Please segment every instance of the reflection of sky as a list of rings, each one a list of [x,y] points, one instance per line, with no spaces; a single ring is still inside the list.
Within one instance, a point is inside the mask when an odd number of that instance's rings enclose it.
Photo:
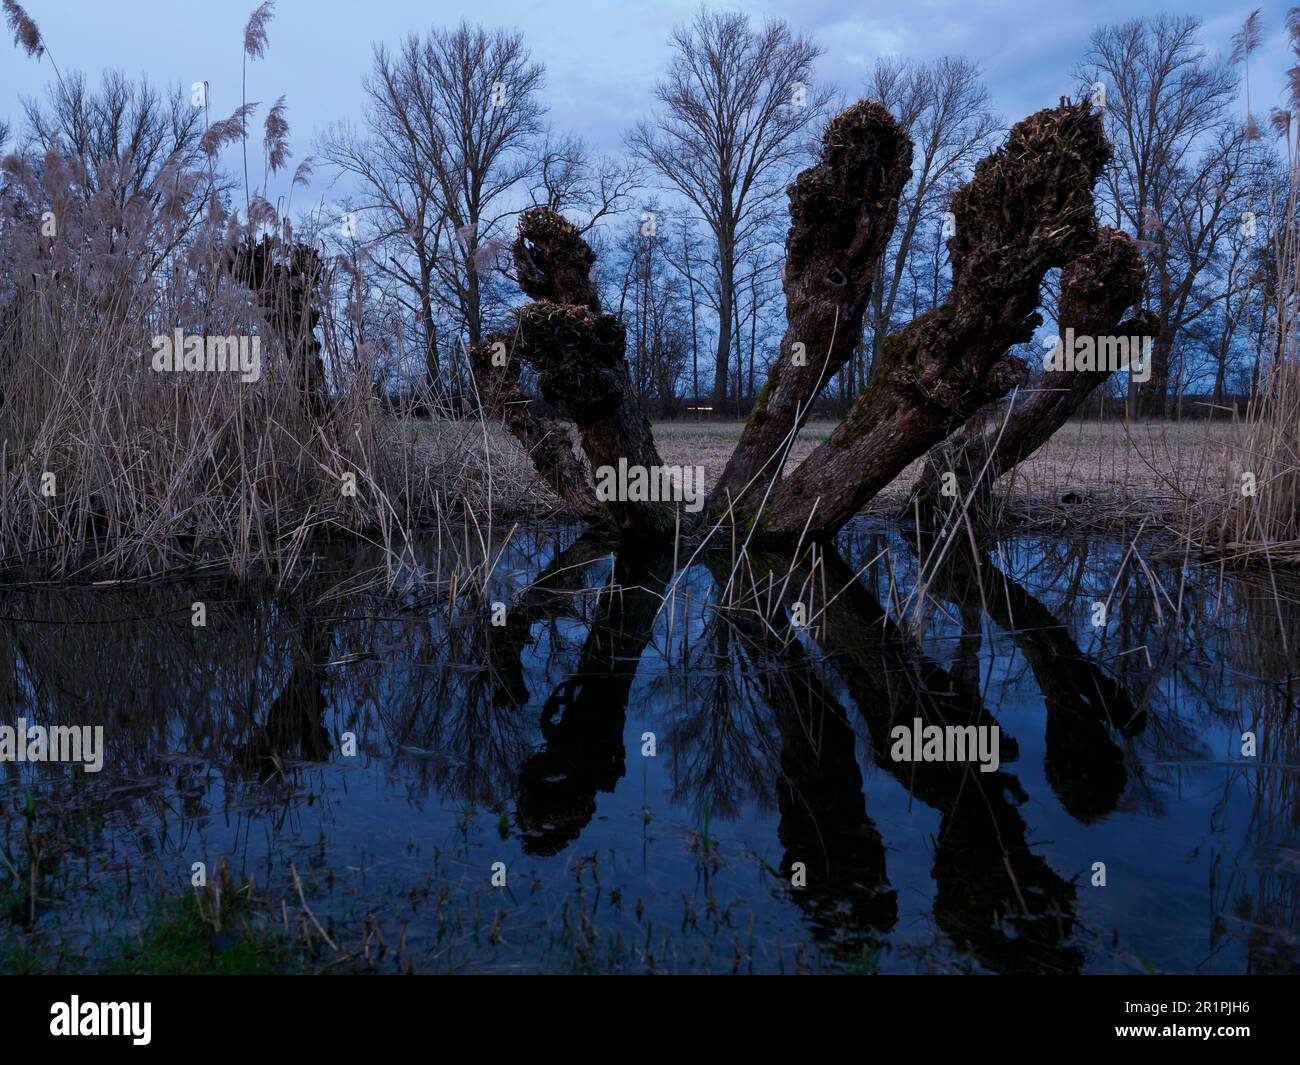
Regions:
[[[289,747],[289,790],[234,769],[229,756],[289,674],[298,606],[219,602],[220,584],[172,590],[39,589],[0,598],[0,649],[28,646],[44,704],[68,706],[69,670],[95,694],[87,703],[115,725],[100,786],[120,796],[129,785],[169,802],[114,801],[94,863],[150,838],[160,840],[147,868],[186,883],[193,860],[219,861],[286,885],[290,860],[302,872],[331,868],[338,886],[313,907],[344,922],[377,912],[392,929],[407,921],[416,958],[445,930],[459,943],[451,957],[474,968],[564,967],[565,954],[543,954],[548,930],[575,919],[577,858],[596,855],[601,888],[585,873],[586,904],[604,943],[651,944],[659,966],[700,970],[707,948],[716,971],[729,969],[738,931],[757,971],[790,970],[792,943],[809,943],[806,919],[773,870],[795,857],[816,877],[823,859],[808,836],[782,837],[778,771],[800,728],[780,727],[764,692],[783,683],[772,660],[748,658],[735,637],[723,649],[705,629],[713,578],[702,564],[681,577],[675,609],[662,612],[630,686],[622,732],[623,768],[610,789],[593,791],[594,808],[577,839],[553,858],[527,852],[521,843],[516,769],[544,740],[538,725],[544,700],[580,662],[592,601],[560,618],[538,617],[521,659],[528,696],[522,706],[491,700],[495,682],[474,662],[445,657],[468,643],[448,642],[443,605],[412,611],[326,596],[353,619],[335,626],[324,683],[327,733],[357,732],[359,757],[306,763]],[[1079,937],[1091,971],[1136,971],[1141,959],[1172,971],[1239,972],[1247,961],[1231,909],[1239,896],[1282,881],[1290,828],[1274,803],[1286,800],[1274,752],[1290,759],[1286,707],[1255,678],[1226,674],[1236,644],[1252,637],[1242,607],[1253,586],[1153,558],[1150,581],[1124,541],[1022,537],[1001,542],[997,564],[1057,615],[1079,645],[1113,670],[1127,662],[1131,690],[1148,689],[1147,655],[1159,666],[1146,728],[1127,742],[1126,790],[1112,810],[1085,825],[1063,803],[1046,733],[1051,712],[1020,645],[992,618],[981,619],[980,699],[1020,751],[1001,768],[1022,787],[1026,844],[1063,880],[1075,879]],[[881,969],[906,973],[925,966],[910,954],[935,940],[936,847],[944,822],[872,748],[866,719],[880,708],[856,705],[834,659],[818,669],[855,731],[866,814],[883,839],[885,870],[899,905]],[[886,545],[891,558],[862,574],[880,600],[894,583],[903,604],[916,579],[916,561],[889,526],[867,520],[841,537],[844,560],[856,570]],[[510,601],[573,540],[572,531],[545,530],[539,538],[519,531],[498,558],[494,593]],[[950,668],[962,626],[949,599],[935,599],[922,645],[932,659]],[[104,890],[60,901],[65,927],[102,927],[126,893]],[[163,638],[194,593],[215,604],[205,636],[191,642]],[[17,803],[24,787],[53,786],[47,768],[23,765],[0,774],[0,799]],[[509,909],[502,945],[442,917],[475,912],[481,901],[483,928]],[[1251,720],[1272,743],[1249,768],[1235,758],[1242,727]],[[1183,623],[1157,621],[1152,580],[1182,603]],[[1090,603],[1118,588],[1105,634],[1092,630]],[[507,863],[510,894],[488,888],[492,862]],[[587,571],[588,588],[607,583],[610,563],[600,558]],[[817,699],[809,698],[799,719],[818,737]],[[419,537],[415,555],[434,572],[434,541]],[[446,880],[447,906],[417,903],[431,877],[437,901]],[[1231,936],[1212,940],[1212,916],[1226,914]],[[710,892],[729,920],[715,925],[704,904]],[[714,862],[701,861],[705,806]],[[1106,863],[1107,887],[1091,886],[1091,867]],[[658,737],[655,757],[640,754],[645,731]],[[822,823],[845,838],[840,818],[823,809]],[[954,964],[943,941],[933,958],[942,969]],[[684,896],[701,919],[684,930]],[[347,664],[343,657],[363,650],[375,658]],[[757,764],[759,783],[738,769]]]
[[[360,79],[370,68],[372,42],[394,46],[404,35],[467,20],[519,29],[548,74],[544,97],[556,130],[578,134],[602,151],[618,151],[625,129],[654,109],[653,84],[668,62],[668,33],[697,10],[696,0],[549,0],[545,4],[508,0],[442,0],[436,7],[408,0],[359,3],[336,0],[280,0],[270,28],[267,57],[249,64],[248,98],[264,103],[257,120],[258,160],[249,167],[260,172],[260,125],[267,106],[287,94],[295,162],[308,152],[313,141],[331,122],[361,117]],[[995,107],[1012,121],[1072,91],[1072,73],[1094,26],[1166,9],[1205,18],[1203,40],[1211,51],[1223,52],[1255,2],[1227,4],[1198,0],[1156,5],[1148,0],[1093,0],[1086,5],[1043,4],[1040,0],[985,2],[802,0],[752,0],[710,6],[782,18],[825,48],[817,74],[845,94],[856,92],[877,56],[893,53],[919,59],[960,52],[982,62]],[[256,1],[128,0],[26,0],[61,71],[83,70],[95,80],[105,66],[166,84],[210,81],[213,117],[226,115],[239,105],[243,26]],[[1280,30],[1285,4],[1263,8],[1267,37],[1255,60],[1255,110],[1263,114],[1278,100],[1288,53]],[[37,63],[11,47],[7,35],[0,54],[0,115],[16,124],[21,112],[14,94],[33,95],[53,76],[48,58]],[[329,195],[324,174],[318,173],[312,197]]]

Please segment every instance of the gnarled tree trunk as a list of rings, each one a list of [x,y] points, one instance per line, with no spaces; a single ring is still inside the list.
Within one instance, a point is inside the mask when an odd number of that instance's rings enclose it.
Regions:
[[[320,320],[320,286],[324,265],[316,249],[305,243],[287,244],[277,238],[264,238],[255,244],[248,240],[227,251],[222,261],[223,266],[235,280],[251,290],[267,317],[268,324],[285,349],[288,369],[301,390],[304,407],[313,418],[320,419],[328,412],[329,404],[321,343],[314,334]]]
[[[515,310],[513,330],[487,338],[471,352],[472,365],[486,376],[492,365],[492,351],[497,342],[505,345],[507,366],[515,357],[530,365],[537,373],[543,398],[576,425],[592,471],[619,467],[620,462],[648,470],[662,466],[648,421],[631,388],[625,358],[626,329],[615,316],[604,314],[589,272],[596,258],[576,228],[551,208],[539,207],[523,212],[513,250],[519,285],[534,301]],[[604,499],[604,511],[619,531],[631,536],[656,537],[673,529],[674,511],[663,502]],[[577,470],[552,448],[544,475],[567,494],[582,496]],[[488,384],[487,395],[510,396],[511,379],[504,375]],[[534,416],[514,418],[528,437],[541,429]],[[518,391],[516,366],[513,388]],[[586,496],[594,504],[594,491]]]
[[[859,102],[828,124],[819,164],[802,172],[789,190],[791,220],[783,278],[787,307],[787,327],[780,350],[740,440],[712,493],[720,507],[743,497],[761,501],[773,481],[779,480],[787,453],[821,389],[844,366],[860,338],[876,265],[892,234],[900,193],[910,173],[912,146],[892,116],[877,102]]]
[[[1095,331],[1118,320],[1141,276],[1141,264],[1126,237],[1097,227],[1092,190],[1110,156],[1101,121],[1086,102],[1063,101],[1014,125],[1006,145],[977,165],[972,180],[954,194],[953,283],[948,301],[887,338],[872,382],[841,425],[789,477],[780,477],[786,453],[823,384],[845,364],[859,336],[873,274],[887,244],[912,148],[894,120],[879,104],[858,102],[829,124],[818,164],[802,173],[790,190],[792,216],[785,279],[789,328],[757,407],[707,503],[714,518],[743,520],[760,540],[775,543],[831,537],[912,461],[939,444],[980,409],[1027,379],[1027,365],[1009,351],[1034,335],[1042,279],[1049,269],[1066,267],[1063,322]],[[603,313],[589,274],[595,257],[574,227],[546,207],[522,215],[514,252],[520,286],[534,300],[516,311],[513,329],[489,339],[472,354],[482,392],[505,409],[519,408],[505,419],[562,497],[589,500],[591,480],[571,452],[538,449],[536,441],[559,437],[522,402],[515,357],[534,367],[545,399],[576,424],[591,467],[661,467],[649,424],[631,390],[624,354],[625,330],[617,318]],[[1002,462],[1012,463],[1048,437],[1098,382],[1072,376],[1044,399],[1027,404]],[[671,530],[678,516],[671,502],[604,500],[603,511],[623,535],[656,538]],[[505,367],[485,361],[495,341],[510,353]]]
[[[904,513],[919,505],[927,522],[956,510],[980,515],[995,481],[1038,450],[1113,372],[1113,367],[1092,370],[1052,369],[1045,373],[1037,388],[1020,399],[1018,395],[1006,419],[988,418],[971,425],[932,452]],[[1100,229],[1094,248],[1062,270],[1059,321],[1063,336],[1070,329],[1075,336],[1153,336],[1158,323],[1151,312],[1142,312],[1121,323],[1122,314],[1140,299],[1144,268],[1135,242],[1117,229]],[[951,493],[942,492],[944,474],[951,472]]]
[[[944,439],[980,407],[1026,380],[1027,366],[1008,352],[1012,345],[1028,341],[1042,318],[1037,314],[1042,276],[1087,250],[1095,240],[1096,226],[1092,189],[1110,155],[1099,116],[1085,103],[1062,102],[1058,108],[1041,111],[1014,126],[1007,145],[977,165],[974,177],[953,198],[956,231],[949,243],[954,281],[948,302],[917,319],[884,342],[882,364],[842,424],[772,494],[758,524],[765,537],[779,540],[830,537],[913,460]]]
[[[510,350],[510,334],[494,333],[468,349],[469,362],[481,405],[501,422],[522,445],[538,472],[565,505],[579,517],[595,521],[599,516],[593,485],[581,459],[574,451],[567,425],[541,412],[539,404],[524,393],[520,379],[520,363]]]

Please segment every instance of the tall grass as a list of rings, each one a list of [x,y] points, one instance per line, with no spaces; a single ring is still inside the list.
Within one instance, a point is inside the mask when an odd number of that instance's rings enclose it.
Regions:
[[[1292,98],[1288,109],[1274,109],[1270,125],[1274,133],[1285,138],[1286,164],[1284,178],[1273,188],[1268,210],[1273,221],[1267,263],[1275,287],[1264,313],[1268,316],[1257,369],[1261,386],[1247,409],[1244,447],[1232,468],[1225,503],[1206,531],[1206,542],[1223,553],[1254,561],[1300,559],[1300,354],[1297,350],[1297,326],[1300,313],[1300,230],[1297,225],[1297,183],[1300,179],[1300,156],[1296,142],[1300,105],[1300,62],[1288,72]],[[1285,22],[1293,53],[1300,61],[1300,8],[1292,8]]]
[[[1300,160],[1291,152],[1290,179],[1285,198],[1285,225],[1279,229],[1273,250],[1279,282],[1272,313],[1271,345],[1260,353],[1262,386],[1259,397],[1249,407],[1246,419],[1246,436],[1236,484],[1228,485],[1229,503],[1223,529],[1224,546],[1252,554],[1267,552],[1293,557],[1300,555],[1300,355],[1296,343],[1300,296],[1300,263],[1296,214],[1296,183],[1300,176]]]
[[[55,575],[72,574],[85,564],[117,574],[154,572],[206,557],[244,571],[258,562],[289,557],[315,534],[334,528],[379,528],[392,518],[393,463],[371,389],[372,368],[361,358],[336,369],[329,415],[313,418],[282,344],[253,295],[219,267],[220,258],[243,233],[202,202],[202,174],[177,167],[157,180],[154,199],[126,194],[136,176],[128,165],[91,175],[77,161],[51,153],[43,159],[9,156],[0,220],[5,249],[0,284],[0,555],[6,565],[30,562]],[[258,335],[262,350],[262,377],[251,383],[228,371],[176,373],[153,370],[151,338],[179,329],[190,335]],[[356,476],[356,495],[341,492],[344,472]],[[194,224],[195,204],[209,215]]]
[[[71,72],[52,89],[50,111],[28,108],[31,135],[0,163],[0,572],[22,568],[46,577],[95,576],[133,577],[212,564],[242,575],[290,566],[331,533],[359,535],[382,545],[395,568],[409,551],[409,531],[416,522],[470,523],[481,540],[495,510],[543,510],[555,504],[511,439],[480,418],[447,417],[448,400],[416,387],[398,404],[384,396],[395,367],[418,363],[397,315],[370,295],[357,254],[329,256],[319,218],[303,217],[304,240],[268,200],[268,176],[288,163],[284,97],[266,115],[266,173],[260,187],[238,189],[216,166],[223,147],[247,142],[252,102],[214,122],[201,102],[108,75],[98,94]],[[261,377],[248,382],[237,372],[157,372],[151,339],[178,331],[186,336],[257,337],[261,351]],[[271,3],[254,11],[245,35],[245,58],[264,55]],[[31,27],[17,41],[30,56],[48,51],[39,31],[17,4],[5,3],[11,18]],[[310,160],[302,161],[292,184],[310,173]],[[247,249],[264,254],[254,271]]]

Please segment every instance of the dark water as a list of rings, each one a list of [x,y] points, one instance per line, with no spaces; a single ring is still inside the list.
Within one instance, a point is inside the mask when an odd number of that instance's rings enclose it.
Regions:
[[[1297,676],[1300,595],[1277,576],[1233,577],[1127,544],[1029,536],[928,557],[925,595],[917,595],[918,552],[893,528],[865,523],[841,538],[838,553],[799,560],[723,549],[694,557],[627,557],[565,529],[518,531],[487,545],[474,535],[428,537],[395,569],[362,552],[327,559],[283,588],[238,592],[221,583],[17,588],[0,597],[0,720],[106,726],[107,756],[102,773],[31,764],[0,766],[4,945],[39,943],[49,957],[93,958],[148,921],[159,896],[189,892],[193,862],[227,866],[289,923],[304,912],[296,889],[339,951],[319,947],[316,964],[423,970],[1186,972],[1294,971],[1300,959]],[[917,720],[1000,726],[1001,767],[989,774],[970,764],[894,762],[889,729]],[[207,626],[191,625],[192,602],[206,603]],[[804,603],[809,624],[790,626],[793,603]],[[39,855],[36,900],[23,884]],[[1246,731],[1256,735],[1256,756],[1241,756]]]

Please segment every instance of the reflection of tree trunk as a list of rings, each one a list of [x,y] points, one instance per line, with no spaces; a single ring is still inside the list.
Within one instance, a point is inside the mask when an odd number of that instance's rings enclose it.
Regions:
[[[651,639],[663,588],[671,577],[672,554],[640,557],[626,552],[616,559],[611,585],[593,621],[576,671],[550,693],[540,717],[545,746],[520,768],[516,816],[526,853],[546,855],[557,854],[578,837],[594,815],[597,791],[612,791],[625,772],[623,733],[628,698],[643,651]]]
[[[762,654],[766,631],[755,615],[741,612],[729,617],[746,635],[761,673],[765,701],[771,706],[779,735],[782,777],[776,788],[780,818],[778,833],[784,848],[782,875],[790,879],[794,862],[804,863],[807,886],[795,889],[790,897],[808,914],[813,934],[820,941],[834,943],[841,961],[862,956],[862,949],[893,928],[897,920],[897,894],[889,885],[883,839],[867,812],[854,735],[844,710],[816,676],[800,644],[783,647],[774,663]],[[710,565],[716,577],[727,578],[723,567]]]
[[[821,557],[828,588],[839,590],[809,631],[830,658],[868,726],[876,763],[916,797],[942,813],[933,871],[936,883],[935,918],[959,949],[972,951],[983,964],[998,972],[1079,971],[1083,954],[1069,943],[1076,892],[1025,841],[1027,826],[1008,799],[1008,793],[1025,801],[1017,780],[1005,771],[982,773],[967,764],[936,762],[894,762],[890,756],[892,727],[919,718],[925,725],[996,725],[974,695],[968,693],[941,667],[918,652],[911,637],[899,630],[839,556],[828,552]],[[757,572],[768,571],[780,580],[792,569],[789,557],[765,556],[755,560]],[[1002,761],[1014,758],[1014,741],[1002,737]],[[794,569],[796,587],[811,573],[801,561]]]
[[[295,758],[315,762],[328,761],[332,744],[322,719],[328,703],[325,691],[325,664],[328,660],[333,637],[334,622],[310,615],[304,622],[300,648],[289,677],[268,709],[264,723],[255,728],[249,742],[234,749],[235,761],[263,777],[282,776],[284,762]]]
[[[960,690],[976,698],[981,690],[983,631],[983,614],[975,604],[963,604],[960,608],[961,634],[958,639],[951,669],[953,680]]]
[[[1007,632],[1026,658],[1044,698],[1046,710],[1046,776],[1065,810],[1086,825],[1114,811],[1122,795],[1128,779],[1123,750],[1111,739],[1110,728],[1127,738],[1145,728],[1145,712],[1135,707],[1124,686],[1081,651],[1067,627],[1040,601],[994,566],[987,554],[973,560],[965,546],[957,546],[947,557],[931,587],[965,609],[982,605],[994,622]]]
[[[589,531],[559,554],[529,586],[521,598],[508,607],[505,627],[499,630],[484,621],[485,653],[496,688],[494,703],[499,706],[520,706],[528,700],[529,693],[525,677],[524,653],[532,641],[532,628],[537,622],[553,619],[571,611],[575,600],[572,594],[585,587],[590,564],[613,553],[613,541]]]

